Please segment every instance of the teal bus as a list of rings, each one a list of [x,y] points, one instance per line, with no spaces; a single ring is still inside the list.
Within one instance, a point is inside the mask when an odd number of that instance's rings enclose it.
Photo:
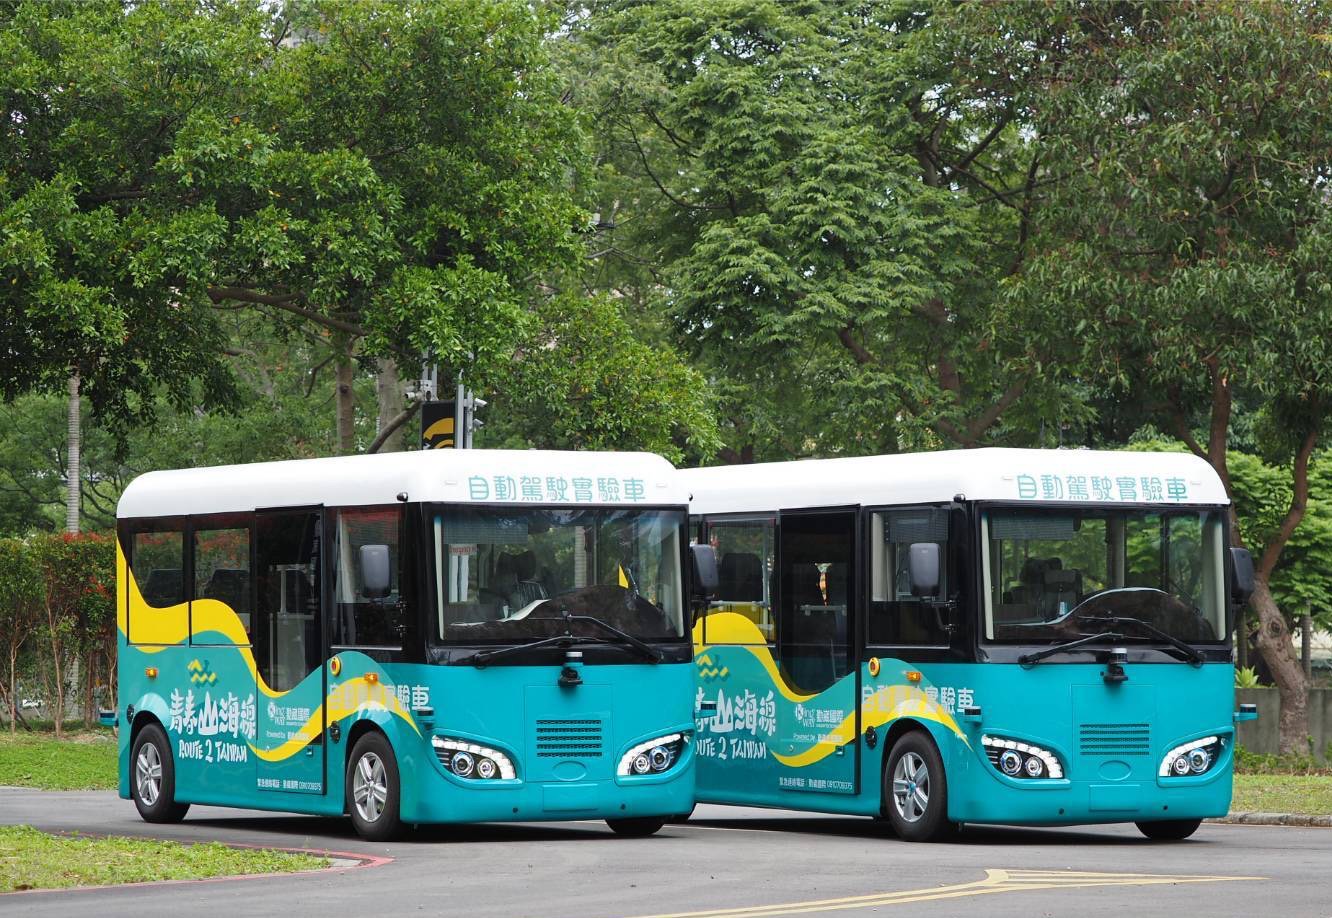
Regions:
[[[946,838],[960,823],[1054,825],[1133,822],[1151,839],[1185,839],[1207,817],[1225,815],[1230,802],[1235,722],[1255,714],[1234,709],[1231,614],[1253,588],[1249,554],[1229,547],[1228,501],[1211,466],[1189,454],[982,449],[922,454],[802,461],[681,471],[690,494],[695,553],[716,567],[716,592],[694,624],[699,801],[884,817],[903,840]]]
[[[389,839],[404,824],[505,820],[604,819],[617,834],[648,835],[693,804],[694,774],[691,649],[686,620],[687,502],[671,464],[652,455],[524,451],[438,450],[148,473],[129,484],[118,505],[119,790],[149,822],[179,821],[192,803],[348,816],[364,838]]]

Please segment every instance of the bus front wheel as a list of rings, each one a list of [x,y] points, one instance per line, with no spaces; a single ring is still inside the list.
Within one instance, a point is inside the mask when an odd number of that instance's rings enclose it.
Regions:
[[[150,823],[173,823],[182,821],[190,805],[175,803],[174,762],[166,734],[158,724],[151,723],[144,726],[136,736],[131,756],[132,767],[131,782],[132,797],[143,820]]]
[[[1170,820],[1137,822],[1136,824],[1141,833],[1149,839],[1160,841],[1178,841],[1190,837],[1201,825],[1201,819],[1186,819],[1184,820]]]
[[[663,817],[638,817],[634,818],[607,819],[607,824],[615,834],[628,837],[644,837],[651,836],[664,826],[667,820]]]
[[[921,731],[912,731],[902,735],[892,747],[884,774],[883,798],[888,820],[897,835],[905,841],[922,842],[945,840],[954,834],[956,826],[947,819],[947,782],[941,757],[929,736]]]
[[[354,746],[346,776],[346,798],[349,812],[355,829],[360,836],[370,841],[386,841],[396,836],[402,830],[399,813],[400,787],[396,758],[388,741],[381,733],[371,731],[361,736]]]

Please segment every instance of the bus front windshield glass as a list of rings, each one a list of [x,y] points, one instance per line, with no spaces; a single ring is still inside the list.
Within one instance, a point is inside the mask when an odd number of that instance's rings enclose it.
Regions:
[[[482,508],[437,507],[432,513],[436,579],[437,638],[449,644],[520,644],[570,633],[578,637],[615,640],[605,625],[644,641],[679,641],[685,638],[681,577],[681,536],[686,519],[682,512],[655,510]],[[591,617],[601,622],[580,621],[577,617]]]
[[[1190,644],[1223,642],[1225,631],[1223,516],[1220,510],[1090,509],[994,511],[984,515],[986,602],[985,637],[993,642],[1020,644],[1057,644],[1101,633],[1123,635],[1127,640],[1163,640],[1161,633]]]

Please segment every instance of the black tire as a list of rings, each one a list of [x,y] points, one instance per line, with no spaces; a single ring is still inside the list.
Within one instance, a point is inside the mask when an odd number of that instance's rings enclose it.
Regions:
[[[388,841],[400,834],[402,827],[400,816],[400,784],[396,758],[388,741],[380,732],[372,731],[362,735],[353,748],[345,778],[345,797],[347,809],[357,833],[364,839],[372,841]]]
[[[1156,841],[1179,841],[1187,838],[1194,834],[1201,824],[1201,819],[1184,819],[1179,820],[1145,821],[1135,823],[1141,833],[1149,839]]]
[[[887,820],[900,839],[913,842],[933,842],[947,840],[956,833],[956,825],[947,819],[947,781],[942,760],[931,738],[922,731],[912,731],[902,735],[892,747],[883,776],[883,806]]]
[[[606,819],[607,824],[615,834],[627,837],[645,837],[653,835],[664,826],[667,820],[665,817],[634,817],[636,818]]]
[[[130,781],[131,795],[142,819],[150,823],[175,823],[181,821],[188,811],[189,805],[175,802],[174,762],[166,733],[157,723],[151,723],[144,726],[136,736],[130,756]]]

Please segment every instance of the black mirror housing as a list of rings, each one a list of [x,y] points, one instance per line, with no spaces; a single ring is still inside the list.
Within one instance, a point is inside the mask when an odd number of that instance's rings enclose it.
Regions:
[[[940,546],[936,543],[911,543],[909,547],[909,575],[912,595],[919,597],[935,597],[939,594],[940,580]]]
[[[1231,547],[1228,556],[1231,578],[1231,598],[1234,603],[1242,605],[1247,602],[1254,592],[1255,584],[1255,576],[1253,560],[1249,550]]]
[[[705,601],[717,595],[719,587],[718,569],[715,552],[710,545],[692,544],[690,548],[691,568],[691,594],[695,600]]]
[[[359,547],[358,555],[361,577],[361,593],[368,599],[382,599],[388,596],[391,588],[390,556],[388,546],[383,544],[367,544]]]

